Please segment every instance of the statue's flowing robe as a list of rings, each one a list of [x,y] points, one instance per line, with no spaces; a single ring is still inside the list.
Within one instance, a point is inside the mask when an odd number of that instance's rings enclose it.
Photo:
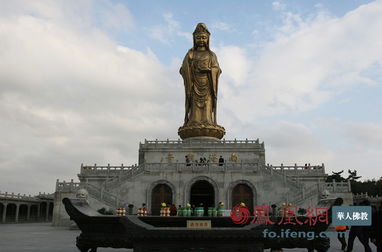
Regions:
[[[185,126],[198,124],[217,125],[216,118],[216,114],[218,86],[218,79],[221,72],[216,56],[212,51],[208,50],[206,51],[207,55],[206,59],[199,60],[195,59],[195,49],[190,49],[184,58],[180,73],[183,77],[185,89],[185,117],[184,124]]]

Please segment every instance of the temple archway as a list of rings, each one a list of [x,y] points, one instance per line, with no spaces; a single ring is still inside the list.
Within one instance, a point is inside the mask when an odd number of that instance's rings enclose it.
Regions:
[[[195,206],[197,207],[201,205],[202,204],[205,209],[205,213],[207,213],[207,208],[215,206],[215,193],[214,188],[212,184],[205,180],[199,180],[192,184],[190,192],[190,204]]]
[[[161,203],[172,204],[172,191],[170,187],[168,185],[164,184],[157,184],[153,189],[151,195],[151,214],[154,215],[159,215],[160,213]]]
[[[232,190],[232,199],[231,197],[232,207],[233,207],[241,203],[241,202],[245,203],[249,210],[252,211],[253,209],[254,204],[253,203],[253,190],[247,184],[243,183],[238,183]]]

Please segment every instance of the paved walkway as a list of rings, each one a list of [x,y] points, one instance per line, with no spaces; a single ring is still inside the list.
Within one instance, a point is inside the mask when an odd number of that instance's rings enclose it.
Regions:
[[[67,228],[60,228],[51,226],[49,223],[30,223],[26,224],[0,224],[0,251],[3,252],[79,252],[75,245],[75,238],[79,235],[80,231],[78,230],[70,230]],[[340,244],[336,238],[331,238],[331,247],[328,252],[340,252]],[[122,249],[100,248],[99,247],[98,252],[112,252],[110,251],[119,252],[134,252],[130,249]],[[356,240],[353,252],[363,252],[364,250],[357,238]],[[306,249],[284,249],[285,252],[306,252]],[[376,252],[375,245],[371,244],[372,251]]]

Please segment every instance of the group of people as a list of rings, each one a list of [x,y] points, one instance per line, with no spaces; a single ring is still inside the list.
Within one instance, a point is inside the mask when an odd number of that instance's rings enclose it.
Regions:
[[[362,244],[364,248],[365,252],[370,252],[372,251],[369,245],[369,241],[375,244],[377,248],[377,252],[382,252],[382,201],[378,209],[372,208],[372,226],[351,226],[349,233],[348,240],[347,244],[344,236],[344,232],[349,228],[346,226],[336,226],[336,230],[338,233],[338,239],[341,244],[341,249],[347,252],[352,252],[355,238],[357,238]],[[369,206],[370,202],[366,200],[359,205],[365,206]]]
[[[191,166],[192,163],[200,165],[206,164],[210,163],[210,160],[205,157],[200,157],[199,162],[198,161],[197,159],[196,159],[192,161],[188,155],[186,155],[185,158],[186,164],[187,166]],[[218,162],[219,166],[223,166],[223,165],[225,161],[223,157],[221,155],[218,160]]]

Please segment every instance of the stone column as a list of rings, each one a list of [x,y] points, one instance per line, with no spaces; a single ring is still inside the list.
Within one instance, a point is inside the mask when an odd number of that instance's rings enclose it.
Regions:
[[[16,204],[16,209],[15,222],[17,223],[19,219],[19,214],[20,204]]]
[[[26,220],[29,221],[30,219],[31,204],[27,204],[27,215]]]
[[[336,183],[335,179],[332,180],[333,186],[333,192],[336,192],[337,191],[336,187]]]
[[[40,221],[40,202],[37,206],[37,221]]]
[[[6,217],[7,207],[8,203],[5,203],[3,204],[4,206],[2,218],[2,223],[5,223],[6,219]]]
[[[46,210],[45,221],[47,221],[48,223],[49,219],[49,204],[50,203],[46,202]]]

